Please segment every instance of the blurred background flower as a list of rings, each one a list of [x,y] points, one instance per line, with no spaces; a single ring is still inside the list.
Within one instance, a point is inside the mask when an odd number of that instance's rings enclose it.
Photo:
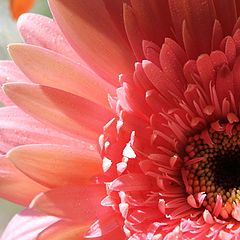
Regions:
[[[12,1],[6,0],[1,0],[0,5],[0,59],[9,59],[9,56],[7,52],[7,46],[11,41],[11,43],[16,42],[21,42],[21,38],[17,30],[16,23],[16,19],[22,12],[27,11],[41,14],[42,15],[51,16],[47,3],[47,0],[10,0]],[[6,225],[15,213],[20,211],[21,207],[7,201],[0,199],[0,213],[1,211],[0,220],[0,234]]]
[[[47,0],[37,0],[33,1],[19,0],[16,1],[2,0],[0,4],[0,55],[0,59],[8,59],[9,57],[8,55],[6,46],[11,42],[21,42],[21,39],[17,31],[16,23],[16,19],[19,14],[25,10],[29,10],[31,12],[38,13],[42,15],[50,16],[51,15],[49,9],[48,10]],[[25,3],[25,4],[20,4],[22,3],[20,2]]]

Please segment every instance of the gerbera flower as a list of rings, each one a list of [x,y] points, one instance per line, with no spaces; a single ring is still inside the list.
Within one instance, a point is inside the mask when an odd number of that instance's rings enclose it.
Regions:
[[[10,45],[9,50],[14,62],[2,62],[0,74],[4,81],[19,82],[4,84],[4,91],[11,100],[2,97],[9,105],[12,101],[24,111],[40,121],[34,120],[15,106],[1,108],[2,150],[1,195],[10,200],[27,205],[31,202],[29,208],[14,218],[3,235],[3,239],[80,239],[84,238],[115,239],[240,239],[240,179],[239,175],[240,133],[239,115],[240,39],[239,21],[240,5],[238,1],[179,0],[159,1],[113,1],[51,0],[50,5],[55,20],[35,15],[24,15],[19,19],[18,26],[26,44]]]

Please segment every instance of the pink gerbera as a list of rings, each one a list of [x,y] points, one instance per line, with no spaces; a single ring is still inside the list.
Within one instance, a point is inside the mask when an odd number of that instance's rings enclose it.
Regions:
[[[50,6],[54,17],[53,21],[45,17],[29,14],[20,16],[18,26],[26,44],[11,45],[8,49],[14,62],[1,62],[0,74],[2,82],[19,82],[4,84],[4,91],[8,97],[0,95],[7,106],[14,103],[18,106],[8,106],[0,109],[1,144],[0,195],[8,199],[29,207],[14,218],[3,235],[3,240],[30,239],[45,240],[78,239],[129,239],[134,240],[169,239],[240,239],[240,122],[240,94],[240,2],[232,0],[184,0],[131,0],[127,1],[91,0],[50,0]]]

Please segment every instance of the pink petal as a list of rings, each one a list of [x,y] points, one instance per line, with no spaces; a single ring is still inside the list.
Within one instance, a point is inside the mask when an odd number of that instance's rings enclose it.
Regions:
[[[29,80],[18,68],[13,62],[14,61],[3,60],[5,61],[0,61],[0,86],[8,82],[29,82]],[[13,105],[12,101],[8,98],[4,92],[0,88],[0,102],[4,103],[4,105]]]
[[[4,90],[8,97],[23,109],[28,112],[44,121],[49,123],[53,126],[57,127],[64,131],[72,134],[77,137],[81,136],[87,139],[93,140],[95,141],[102,130],[103,125],[112,118],[112,115],[98,105],[78,96],[68,93],[64,91],[41,85],[17,83],[15,84],[12,83],[4,85]]]
[[[145,175],[141,174],[134,173],[130,173],[121,176],[114,180],[109,186],[110,190],[117,191],[143,191],[152,190],[154,189],[154,185],[152,180],[151,182],[151,178]]]
[[[232,33],[233,27],[237,20],[237,16],[236,5],[235,1],[226,1],[228,2],[222,1],[214,1],[214,4],[216,12],[216,17],[221,23],[224,33],[224,35],[231,35]]]
[[[0,196],[13,202],[23,205],[28,205],[34,196],[35,197],[38,193],[46,191],[49,189],[35,182],[31,179],[26,176],[21,172],[8,160],[3,156],[0,156]]]
[[[3,60],[4,61],[0,61],[0,85],[3,85],[4,83],[13,82],[30,82],[30,81],[21,71],[15,64],[13,61]]]
[[[36,240],[39,233],[40,232],[50,225],[58,221],[59,219],[55,217],[51,216],[47,216],[35,210],[31,209],[25,209],[20,213],[15,216],[8,225],[3,234],[1,237],[2,240]]]
[[[79,222],[67,221],[63,220],[59,221],[52,225],[47,228],[38,235],[38,240],[65,240],[69,239],[74,240],[84,239],[99,240],[105,240],[114,239],[119,240],[124,238],[123,232],[120,228],[115,216],[112,216],[103,220],[99,220],[92,224],[92,226],[80,224]]]
[[[193,42],[194,46],[193,45],[188,49],[188,53],[190,53],[194,58],[201,53],[209,52],[211,48],[211,44],[212,30],[214,22],[214,9],[213,2],[204,0],[194,1],[189,0],[183,1],[173,0],[169,2],[174,27],[179,40],[181,40],[182,28],[183,20],[186,20],[187,30],[189,35],[189,39],[191,38]],[[192,51],[195,46],[197,49],[196,55]],[[186,38],[186,31],[185,36]]]
[[[113,239],[120,240],[124,239],[125,234],[123,232],[121,221],[117,215],[113,215],[115,214],[112,215],[108,217],[102,216],[102,218],[93,223],[89,228],[86,234],[85,233],[85,238],[89,238],[92,240],[96,239],[103,240]]]
[[[6,153],[10,149],[16,146],[27,144],[41,143],[45,143],[60,144],[74,146],[84,146],[84,142],[79,139],[75,139],[64,134],[60,132],[46,126],[46,125],[39,122],[35,120],[16,107],[12,106],[13,107],[8,107],[0,108],[0,153]]]
[[[40,144],[36,145],[28,145],[22,146],[15,148],[8,152],[7,156],[14,164],[14,165],[28,176],[43,185],[50,187],[55,187],[63,185],[72,184],[80,184],[88,182],[90,178],[102,172],[101,159],[99,155],[94,148],[84,146],[76,148],[72,148],[62,145],[55,145]]]
[[[129,5],[125,4],[123,10],[124,22],[127,35],[128,38],[134,53],[139,62],[140,61],[144,59],[144,57],[142,49],[142,40],[143,38],[142,33],[139,28],[136,17],[135,16],[132,9]]]
[[[99,104],[106,108],[109,108],[107,97],[108,93],[112,95],[114,94],[114,87],[96,75],[80,65],[75,63],[61,55],[52,51],[43,48],[30,45],[22,44],[13,44],[15,45],[10,45],[9,49],[11,56],[20,69],[34,82],[40,84],[61,89],[66,91],[83,97],[89,100]]]
[[[112,214],[113,209],[112,211],[111,207],[105,207],[101,206],[101,201],[106,195],[106,190],[105,185],[80,185],[76,186],[68,186],[54,189],[40,195],[36,197],[31,204],[31,206],[49,214],[54,215],[65,218],[76,219],[79,223],[84,224],[89,224],[97,220],[102,216],[106,217],[110,214]]]
[[[134,57],[126,40],[121,35],[113,23],[111,18],[106,9],[103,2],[98,0],[86,1],[65,0],[63,1],[50,1],[50,6],[56,20],[66,37],[74,48],[79,54],[92,68],[95,71],[101,76],[116,85],[118,76],[121,73],[132,71],[134,61]]]
[[[55,21],[48,17],[30,13],[27,13],[20,16],[17,23],[18,29],[22,36],[25,42],[34,45],[41,46],[48,49],[52,50],[78,62],[84,65],[87,65],[83,61],[72,48],[69,44],[65,39],[63,35]]]
[[[159,12],[156,18],[155,19],[154,12],[156,9],[153,10],[150,1],[131,0],[131,2],[132,8],[142,32],[143,32],[144,40],[152,41],[160,45],[161,45],[164,39],[168,33],[167,34],[163,31],[166,29],[163,29],[164,25],[163,21],[161,21],[161,17],[164,13],[164,11],[168,13],[167,8],[166,6],[162,6],[158,8]]]
[[[168,44],[164,43],[162,46],[160,53],[160,58],[159,56],[161,66],[165,74],[169,77],[170,81],[173,81],[175,85],[178,89],[182,90],[186,88],[186,81],[183,75],[182,65],[180,60],[177,56],[173,50]]]
[[[84,225],[77,222],[68,221],[62,220],[59,221],[51,225],[45,229],[38,235],[37,240],[68,240],[66,239],[73,240],[79,240],[84,238],[84,234],[87,230],[89,225]]]
[[[168,77],[161,69],[154,64],[147,60],[144,60],[142,64],[143,65],[143,69],[145,73],[148,78],[156,88],[159,92],[167,98],[172,97],[172,96],[168,93],[173,92],[178,95],[180,95],[181,94],[179,90],[175,85]]]

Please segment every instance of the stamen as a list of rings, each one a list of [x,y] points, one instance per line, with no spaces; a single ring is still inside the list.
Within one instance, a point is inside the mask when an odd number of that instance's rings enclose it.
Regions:
[[[209,129],[205,130],[201,133],[188,138],[183,157],[184,161],[184,166],[182,170],[182,173],[187,193],[188,193],[192,203],[194,202],[192,198],[194,196],[198,196],[199,193],[204,194],[205,192],[206,196],[200,205],[216,216],[220,215],[224,219],[228,218],[231,214],[234,208],[233,206],[240,203],[240,129],[240,125],[231,121],[233,123],[221,124],[217,122],[213,123]],[[199,199],[195,199],[197,203]]]

